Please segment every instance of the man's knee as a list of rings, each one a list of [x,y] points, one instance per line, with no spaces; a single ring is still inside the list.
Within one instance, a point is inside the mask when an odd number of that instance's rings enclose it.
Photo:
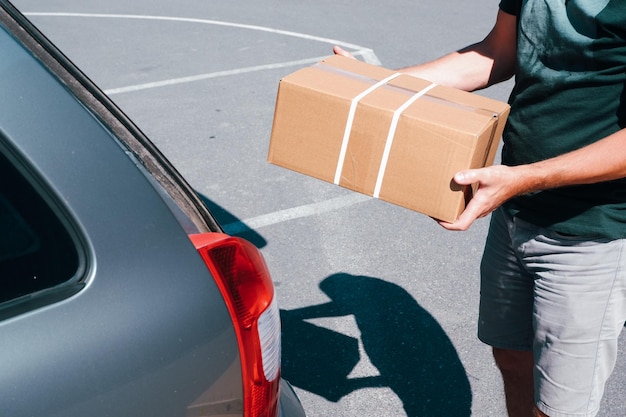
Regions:
[[[493,348],[493,356],[498,367],[503,373],[524,374],[532,374],[534,365],[533,355],[532,351],[523,351],[495,348]]]

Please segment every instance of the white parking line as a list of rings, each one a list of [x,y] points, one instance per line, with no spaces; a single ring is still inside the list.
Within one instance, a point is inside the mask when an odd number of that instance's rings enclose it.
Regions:
[[[293,66],[306,65],[318,62],[327,56],[322,57],[311,58],[288,62],[262,65],[215,72],[165,80],[116,88],[104,90],[107,95],[111,95],[132,92],[141,90],[161,87],[192,82],[197,81],[227,76],[236,75],[257,71],[268,70],[283,68]]]
[[[30,16],[63,17],[102,18],[150,20],[206,24],[260,31],[326,43],[332,45],[338,45],[344,48],[352,49],[355,56],[362,56],[364,61],[376,65],[381,64],[372,49],[334,39],[305,34],[291,31],[287,31],[274,28],[213,20],[162,16],[114,14],[67,13],[26,12],[25,15]],[[241,74],[250,72],[283,68],[291,66],[306,65],[317,62],[327,56],[287,62],[263,65],[184,77],[109,89],[105,90],[106,94],[111,95],[167,86],[192,82],[219,77]]]
[[[362,57],[364,61],[374,65],[380,65],[381,63],[373,51],[368,48],[334,39],[321,37],[295,32],[260,26],[212,20],[189,18],[158,16],[115,14],[61,13],[35,12],[25,12],[26,16],[67,17],[100,18],[154,20],[217,25],[243,29],[260,31],[326,43],[332,45],[338,45],[344,48],[352,50],[353,55]],[[257,229],[291,220],[333,211],[366,201],[372,200],[367,195],[352,193],[347,195],[316,203],[291,208],[270,213],[231,223],[223,226],[224,230],[230,234],[240,233],[250,229]],[[106,94],[111,95],[198,81],[214,78],[266,70],[312,64],[328,56],[324,56],[280,63],[269,64],[196,75],[104,90]]]
[[[352,193],[347,195],[316,203],[286,209],[228,224],[223,227],[225,231],[230,234],[237,234],[252,229],[257,229],[291,220],[333,211],[363,202],[371,200],[372,198],[362,194]]]
[[[165,16],[143,15],[117,14],[68,13],[37,12],[26,12],[25,15],[30,16],[67,17],[104,18],[125,19],[155,20],[164,21],[169,21],[191,23],[207,24],[267,32],[287,36],[338,45],[347,48],[358,50],[368,49],[361,46],[334,39],[296,32],[261,26],[244,24],[206,19],[189,18]]]

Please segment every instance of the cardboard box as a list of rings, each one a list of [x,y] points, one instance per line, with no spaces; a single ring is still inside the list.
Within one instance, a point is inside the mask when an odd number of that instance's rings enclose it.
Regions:
[[[279,85],[268,158],[271,163],[447,221],[454,221],[463,210],[466,203],[464,190],[452,181],[454,174],[463,169],[492,165],[509,110],[508,104],[456,89],[441,86],[404,74],[340,56],[332,56],[316,65],[296,71],[282,79]]]

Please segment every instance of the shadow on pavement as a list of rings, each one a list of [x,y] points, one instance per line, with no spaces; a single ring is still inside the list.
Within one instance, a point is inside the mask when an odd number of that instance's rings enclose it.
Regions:
[[[258,233],[254,230],[248,227],[235,216],[231,213],[205,196],[198,193],[198,195],[213,215],[224,229],[226,233],[246,239],[260,249],[267,245],[267,241]]]
[[[358,389],[372,387],[389,387],[402,400],[407,417],[428,416],[470,416],[472,399],[469,381],[454,347],[436,320],[399,286],[376,278],[339,273],[328,277],[320,285],[320,289],[332,299],[328,303],[291,310],[280,311],[283,322],[283,376],[295,386],[336,402],[344,396]],[[380,376],[349,378],[350,373],[360,359],[357,339],[304,321],[313,318],[346,316],[354,315],[361,334],[361,340],[370,362],[379,370]]]
[[[466,417],[471,415],[471,388],[464,369],[454,347],[436,320],[401,287],[377,278],[339,273],[328,277],[320,283],[320,289],[332,300],[328,303],[291,310],[280,310],[283,326],[283,358],[282,375],[295,386],[336,402],[355,390],[372,387],[389,387],[402,400],[407,417],[439,416]],[[348,376],[361,359],[358,339],[305,321],[309,319],[353,315],[361,333],[361,342],[370,361],[378,370],[380,375],[353,378]],[[260,249],[268,243],[261,235],[248,227],[231,213],[204,196],[199,195],[227,233],[245,238]]]

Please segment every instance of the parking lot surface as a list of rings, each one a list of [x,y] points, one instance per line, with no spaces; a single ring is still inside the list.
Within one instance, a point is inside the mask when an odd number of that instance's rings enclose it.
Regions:
[[[488,219],[479,220],[467,233],[449,233],[425,216],[266,163],[277,85],[282,76],[327,57],[335,43],[355,52],[361,60],[394,68],[427,60],[480,39],[491,28],[498,1],[398,1],[390,3],[355,0],[228,2],[182,0],[174,2],[140,0],[134,1],[18,0],[14,3],[137,123],[200,193],[229,232],[245,236],[262,249],[277,286],[283,321],[283,375],[294,384],[309,416],[504,416],[505,411],[500,382],[488,348],[475,339],[478,296],[478,267]],[[603,403],[602,416],[626,416],[626,337],[621,337],[621,357]],[[479,93],[506,101],[510,82]]]

